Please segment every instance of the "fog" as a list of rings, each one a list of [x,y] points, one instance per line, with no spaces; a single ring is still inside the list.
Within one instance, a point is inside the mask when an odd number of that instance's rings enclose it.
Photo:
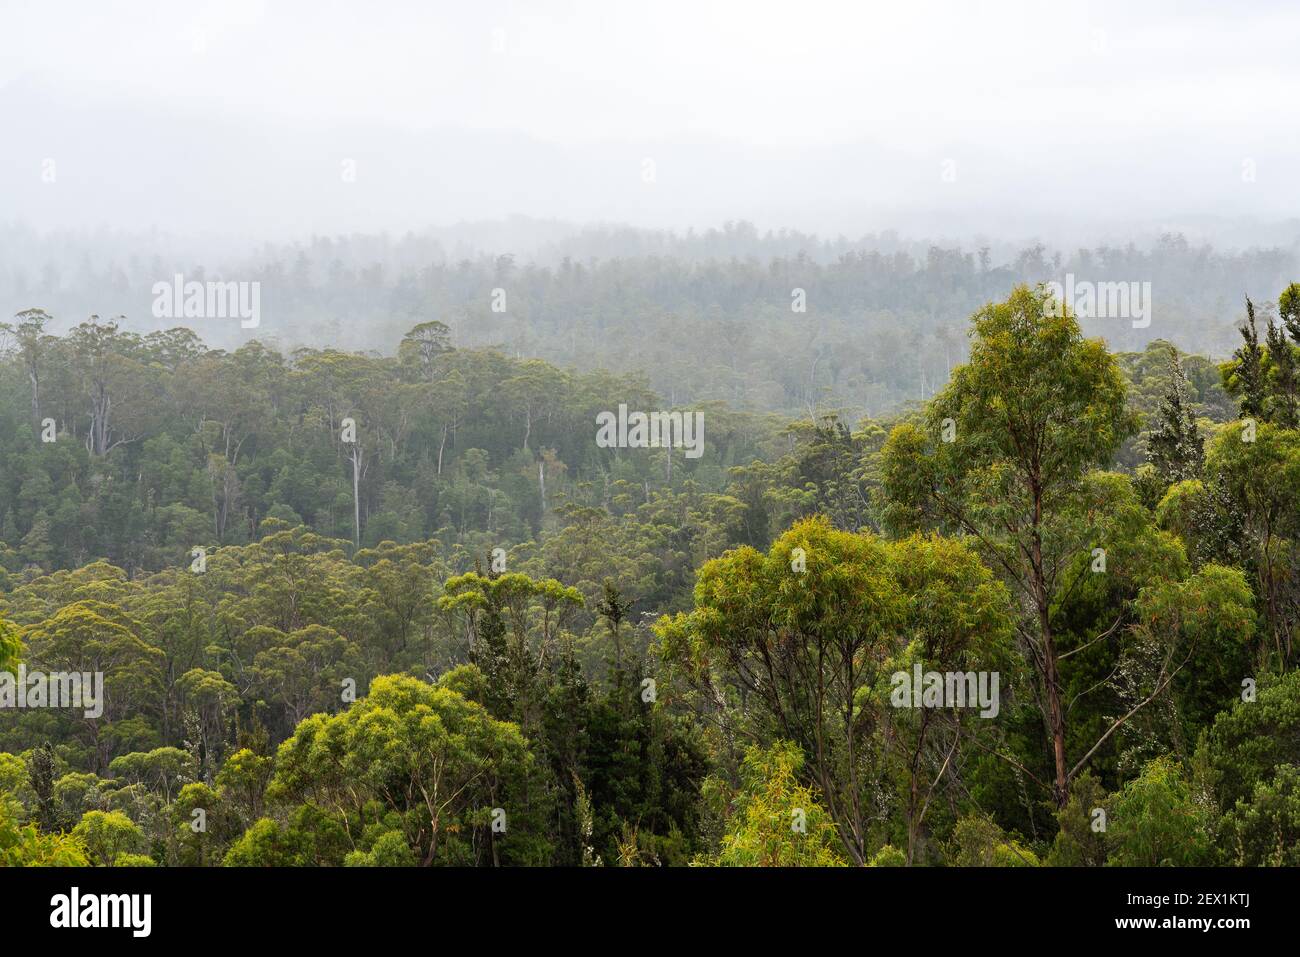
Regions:
[[[11,865],[132,867],[132,888],[158,881],[162,934],[188,928],[180,887],[196,867],[232,868],[229,928],[279,920],[296,944],[359,922],[312,918],[329,892],[363,914],[482,913],[487,867],[659,867],[658,888],[686,867],[909,867],[982,869],[938,910],[912,880],[873,879],[871,903],[895,920],[1050,940],[1104,926],[1248,929],[1258,910],[1238,884],[1193,903],[1178,866],[1253,871],[1300,863],[1300,2],[876,0],[285,0],[0,1],[0,881]],[[5,931],[79,913],[37,880],[4,899]],[[564,923],[565,939],[599,934],[588,913],[628,914],[625,883]],[[1070,895],[1040,867],[1109,867],[1114,888],[1089,877]],[[281,865],[295,871],[250,894],[248,874]],[[988,866],[1035,869],[1011,894]],[[556,922],[510,910],[507,920],[535,932]]]
[[[29,5],[5,2],[0,11],[0,221],[43,232],[109,230],[155,236],[154,246],[214,254],[321,234],[415,231],[520,216],[571,224],[614,223],[671,230],[705,229],[733,219],[833,236],[891,230],[926,238],[1044,239],[1053,244],[1142,241],[1173,231],[1232,247],[1293,243],[1297,234],[1300,61],[1292,54],[1300,13],[1294,3],[1252,4],[1248,12],[1208,3],[1151,4],[915,3],[899,4],[631,3],[72,3]],[[492,241],[517,253],[550,234]]]

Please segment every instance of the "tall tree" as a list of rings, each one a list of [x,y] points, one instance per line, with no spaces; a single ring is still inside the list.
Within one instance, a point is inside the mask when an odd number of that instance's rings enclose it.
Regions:
[[[1296,353],[1287,338],[1285,325],[1274,321],[1270,318],[1266,332],[1268,364],[1272,371],[1268,409],[1269,420],[1285,428],[1294,429],[1300,424],[1298,409],[1300,405],[1300,371],[1297,367]]]
[[[140,359],[141,345],[138,335],[120,331],[117,320],[101,321],[97,315],[77,326],[68,336],[74,368],[81,380],[91,419],[85,445],[92,456],[101,457],[120,445],[139,441],[146,431],[144,419],[151,407],[147,400],[150,394],[160,392],[162,383],[157,376],[151,376]]]
[[[896,646],[897,629],[903,619],[904,604],[887,545],[875,537],[834,530],[826,519],[817,517],[797,523],[764,555],[747,546],[727,553],[700,569],[693,612],[659,620],[656,626],[665,656],[700,693],[704,708],[724,706],[730,690],[761,708],[754,716],[763,734],[795,742],[808,758],[808,777],[816,784],[851,859],[860,865],[868,860],[872,809],[869,786],[876,773],[871,731],[879,719],[879,707],[870,707],[864,697],[879,681],[882,665]]]
[[[907,424],[894,429],[884,449],[884,482],[890,522],[896,529],[933,524],[974,536],[990,566],[1003,575],[1027,612],[1017,619],[1017,631],[1035,672],[1054,770],[1053,795],[1059,807],[1068,801],[1071,770],[1066,747],[1066,715],[1056,617],[1060,596],[1078,570],[1078,559],[1096,546],[1099,516],[1070,504],[1078,500],[1087,471],[1108,464],[1121,443],[1136,430],[1135,417],[1126,407],[1123,375],[1101,341],[1084,339],[1075,318],[1045,291],[1020,286],[1004,303],[992,304],[974,315],[970,361],[954,370],[950,383],[926,408],[926,431]]]
[[[15,341],[19,358],[30,385],[30,412],[33,431],[39,431],[41,420],[40,408],[41,380],[45,363],[50,352],[57,348],[58,342],[56,338],[45,333],[45,326],[51,317],[42,309],[29,309],[17,314],[15,325],[0,324],[0,330],[12,336]]]
[[[1188,383],[1177,350],[1170,346],[1170,386],[1162,398],[1156,414],[1156,422],[1147,439],[1148,456],[1165,482],[1171,483],[1199,477],[1204,461],[1204,441],[1199,432],[1189,393]]]
[[[1239,329],[1244,343],[1234,352],[1235,366],[1231,385],[1239,398],[1240,410],[1243,417],[1263,417],[1265,410],[1266,388],[1264,378],[1263,355],[1259,342],[1254,305],[1248,296],[1246,300],[1247,320]]]

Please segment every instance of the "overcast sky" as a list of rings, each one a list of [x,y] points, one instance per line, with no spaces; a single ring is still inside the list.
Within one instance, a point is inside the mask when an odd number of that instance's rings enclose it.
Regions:
[[[0,215],[41,229],[107,227],[278,238],[357,229],[396,231],[513,214],[679,227],[716,225],[726,219],[852,234],[892,227],[931,233],[1043,233],[1081,227],[1112,233],[1227,217],[1292,218],[1300,207],[1300,4],[889,2],[434,2],[0,2]]]

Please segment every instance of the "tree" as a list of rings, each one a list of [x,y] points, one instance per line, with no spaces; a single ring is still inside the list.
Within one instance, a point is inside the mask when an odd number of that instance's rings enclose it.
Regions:
[[[1033,669],[1053,768],[1052,793],[1058,808],[1068,802],[1070,778],[1083,768],[1067,755],[1067,704],[1063,699],[1061,627],[1062,600],[1088,570],[1093,548],[1106,539],[1115,505],[1105,499],[1129,494],[1115,483],[1084,481],[1091,469],[1108,464],[1123,440],[1136,430],[1136,421],[1126,406],[1124,379],[1100,340],[1084,340],[1075,319],[1045,292],[1018,287],[1006,302],[989,306],[974,316],[970,362],[955,369],[949,385],[927,405],[925,431],[911,424],[896,426],[884,448],[882,469],[887,522],[898,530],[934,525],[973,536],[985,560],[1010,586],[1024,610],[1015,623],[1024,653]],[[1118,631],[1123,620],[1102,624],[1102,639]],[[1127,713],[1103,732],[1102,741],[1128,719]],[[1145,529],[1112,529],[1110,534],[1138,532],[1149,538]],[[1084,761],[1096,751],[1087,747]]]
[[[765,555],[745,546],[707,563],[699,572],[693,612],[659,620],[655,629],[663,644],[662,652],[702,694],[706,706],[716,710],[729,686],[763,709],[757,716],[764,733],[790,740],[808,756],[810,774],[837,825],[846,851],[856,864],[866,863],[870,809],[866,788],[871,775],[870,730],[879,716],[862,698],[875,685],[904,613],[904,600],[893,574],[889,548],[873,536],[837,531],[822,517],[796,523]]]
[[[538,727],[542,697],[537,681],[559,654],[559,639],[566,625],[584,602],[580,592],[553,579],[536,580],[518,572],[486,576],[475,571],[448,579],[436,604],[444,613],[461,619],[471,662],[479,666],[487,679],[489,700],[494,713],[517,721],[527,734]],[[535,607],[541,612],[540,621],[530,621],[530,611]]]
[[[203,445],[212,492],[213,522],[217,542],[225,540],[227,524],[238,503],[238,467],[247,445],[258,433],[267,434],[276,424],[267,411],[273,411],[286,374],[281,355],[253,341],[231,354],[185,350],[188,356],[175,373],[184,383],[177,390],[180,407],[193,423],[194,435]]]
[[[168,808],[171,830],[169,845],[173,861],[181,866],[214,866],[220,863],[228,847],[243,831],[243,826],[222,794],[208,785],[200,782],[192,782],[184,785]]]
[[[603,597],[596,605],[596,611],[605,623],[614,648],[616,668],[622,668],[622,625],[632,605],[623,599],[616,585],[607,578],[603,584]]]
[[[13,672],[17,665],[22,651],[22,642],[16,629],[6,620],[0,617],[0,672]]]
[[[1300,864],[1300,768],[1290,764],[1279,766],[1271,781],[1259,781],[1249,799],[1241,799],[1221,823],[1228,858],[1235,866],[1281,866],[1294,867]]]
[[[752,747],[747,750],[742,767],[741,790],[736,794],[717,858],[709,862],[722,866],[821,867],[846,865],[836,848],[840,845],[835,825],[813,791],[799,783],[798,772],[804,761],[798,748],[788,742],[778,742],[767,748]]]
[[[105,812],[94,810],[85,813],[73,830],[72,834],[84,843],[89,861],[96,866],[113,866],[123,854],[132,854],[142,846],[144,837],[135,823],[120,811]]]
[[[1107,827],[1108,863],[1113,866],[1196,866],[1212,863],[1214,846],[1210,828],[1211,820],[1206,807],[1198,803],[1179,766],[1168,758],[1160,757],[1148,764],[1139,776],[1113,798]]]
[[[1283,675],[1261,678],[1254,700],[1237,700],[1230,709],[1219,713],[1198,746],[1194,766],[1200,770],[1203,781],[1221,812],[1229,812],[1241,802],[1250,800],[1261,784],[1267,785],[1284,765],[1300,767],[1300,671],[1292,670]]]
[[[433,606],[429,599],[441,566],[434,543],[422,542],[400,545],[390,541],[383,541],[376,548],[360,550],[354,557],[355,562],[364,568],[363,581],[374,597],[377,604],[374,614],[390,652],[397,654],[404,653],[417,635],[431,641]]]
[[[29,309],[16,314],[16,325],[0,324],[0,330],[13,336],[16,343],[20,360],[30,385],[30,407],[31,425],[34,433],[39,433],[41,426],[40,401],[40,386],[45,362],[49,353],[56,348],[57,339],[45,333],[45,326],[52,318],[42,309]]]
[[[1266,338],[1268,365],[1272,372],[1268,401],[1266,409],[1269,420],[1287,429],[1295,429],[1300,423],[1300,374],[1295,351],[1287,340],[1285,326],[1270,319],[1266,331]]]
[[[567,376],[549,364],[535,359],[528,359],[519,365],[514,375],[502,383],[502,392],[523,412],[524,428],[521,446],[524,452],[529,452],[529,443],[536,419],[548,410],[567,384]]]
[[[341,866],[354,843],[343,823],[334,815],[314,805],[307,804],[294,808],[283,822],[267,817],[261,818],[231,845],[222,862],[225,867],[288,867]]]
[[[1099,781],[1086,771],[1072,781],[1071,796],[1065,807],[1058,812],[1058,830],[1051,850],[1045,862],[1048,866],[1076,867],[1083,866],[1097,867],[1106,864],[1107,850],[1105,836],[1107,795]]]
[[[60,823],[55,797],[55,757],[52,745],[48,741],[39,747],[32,749],[27,756],[28,768],[28,775],[35,801],[34,820],[44,832],[51,832],[57,830]]]
[[[148,752],[135,752],[115,758],[110,762],[109,771],[116,777],[129,782],[143,784],[160,794],[166,802],[170,802],[173,796],[185,782],[192,779],[195,769],[188,753],[176,747],[164,747]]]
[[[85,446],[92,456],[101,457],[121,445],[139,441],[145,431],[149,408],[147,400],[151,392],[156,393],[160,384],[156,377],[148,376],[146,368],[140,360],[141,345],[138,335],[120,332],[117,320],[102,321],[94,315],[88,321],[77,326],[68,336],[73,367],[81,382],[81,387],[89,406],[90,423]]]
[[[402,676],[381,676],[372,682],[368,696],[334,717],[320,714],[304,720],[279,750],[269,796],[280,803],[311,803],[343,827],[355,846],[360,825],[371,802],[395,824],[421,865],[469,861],[484,853],[497,862],[512,844],[509,816],[528,820],[517,787],[533,757],[516,725],[492,719],[485,709],[454,692]],[[507,814],[505,837],[492,829],[495,808]]]
[[[898,580],[908,604],[902,629],[907,645],[895,659],[893,668],[910,674],[916,664],[925,672],[996,672],[1006,679],[1012,678],[1010,595],[965,543],[935,535],[915,535],[891,546]],[[939,708],[889,708],[882,713],[888,732],[882,736],[885,750],[900,757],[907,783],[903,805],[907,828],[906,863],[914,863],[926,817],[941,784],[955,777],[962,741],[987,737],[989,722],[970,709],[958,707]]]
[[[425,382],[433,382],[436,377],[437,359],[450,350],[450,329],[443,323],[435,320],[417,324],[404,335],[398,347],[398,358],[403,367],[411,371],[414,376]]]
[[[79,836],[60,833],[44,833],[33,824],[19,825],[14,822],[5,803],[0,801],[0,866],[43,866],[70,867],[87,866],[89,862],[83,841]]]
[[[1199,477],[1204,461],[1204,441],[1199,432],[1190,399],[1188,385],[1177,351],[1170,346],[1171,383],[1168,390],[1162,398],[1156,414],[1157,420],[1147,439],[1148,456],[1167,485]]]
[[[236,808],[247,826],[260,818],[264,807],[265,792],[270,783],[274,769],[274,759],[255,753],[251,748],[242,748],[228,756],[217,777],[217,782],[222,798]]]
[[[1240,535],[1236,544],[1248,566],[1253,565],[1257,590],[1267,625],[1274,668],[1287,669],[1294,656],[1296,630],[1300,627],[1300,560],[1300,511],[1294,506],[1300,493],[1300,432],[1264,422],[1252,429],[1244,423],[1234,423],[1222,429],[1211,444],[1206,471],[1222,494],[1226,524]]]
[[[1300,345],[1300,283],[1292,283],[1279,295],[1279,317],[1284,324],[1292,340]]]
[[[159,666],[163,654],[138,636],[140,626],[117,606],[96,600],[85,600],[66,605],[50,618],[31,629],[27,636],[32,666],[49,671],[103,675],[102,715],[91,716],[88,712],[74,711],[76,725],[92,745],[97,773],[106,770],[111,737],[108,732],[117,723],[150,711],[158,706],[161,689]]]
[[[301,349],[294,354],[294,378],[305,399],[316,411],[321,423],[344,452],[350,468],[353,493],[354,545],[361,546],[361,481],[369,467],[366,449],[374,450],[367,430],[374,425],[377,410],[367,407],[366,399],[375,396],[371,383],[392,368],[364,355],[351,354],[332,349],[320,351]],[[346,428],[343,419],[353,420]]]
[[[959,820],[954,829],[949,850],[949,860],[956,867],[1035,867],[1040,865],[1038,857],[1018,841],[1008,837],[989,816],[982,814],[971,814]]]
[[[1247,319],[1240,329],[1243,343],[1234,353],[1235,365],[1226,377],[1225,386],[1239,398],[1242,417],[1263,417],[1266,409],[1266,388],[1264,376],[1263,353],[1260,347],[1253,303],[1246,297]]]

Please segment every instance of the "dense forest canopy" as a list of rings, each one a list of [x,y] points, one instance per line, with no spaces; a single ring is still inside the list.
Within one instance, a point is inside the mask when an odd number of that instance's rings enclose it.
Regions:
[[[0,330],[0,669],[102,675],[99,715],[43,706],[0,711],[0,861],[13,863],[357,865],[660,864],[1300,864],[1300,697],[1294,641],[1300,624],[1300,286],[1278,282],[1266,304],[1208,310],[1187,331],[1230,328],[1235,342],[1197,340],[1221,361],[1179,351],[1154,322],[1135,351],[1114,352],[1039,287],[968,254],[935,252],[927,263],[868,254],[688,265],[650,258],[548,268],[471,261],[368,284],[350,271],[291,285],[306,318],[346,287],[375,291],[373,308],[406,322],[390,351],[322,343],[285,351],[256,337],[219,349],[185,326],[138,333],[116,318],[73,321],[28,308]],[[597,416],[620,407],[701,413],[704,448],[607,448],[595,441]],[[1274,270],[1270,256],[1227,260],[1172,242],[1151,257],[1213,289],[1215,269]],[[921,694],[929,673],[996,678],[981,709]],[[653,350],[700,329],[687,351],[681,381],[722,383],[716,391],[682,389]],[[871,310],[913,317],[906,345],[881,343]],[[512,301],[503,318],[467,304],[503,283]],[[803,282],[818,308],[791,316],[790,286]],[[827,379],[798,369],[821,335]],[[899,675],[915,675],[917,705],[898,705]],[[605,354],[573,360],[598,328]],[[974,300],[968,326],[936,321]],[[568,353],[548,323],[573,318]],[[898,299],[866,304],[874,282]]]
[[[512,357],[541,358],[571,370],[638,374],[672,405],[719,400],[736,409],[804,416],[812,406],[880,417],[935,395],[966,351],[965,317],[1020,282],[1150,282],[1149,325],[1118,318],[1079,316],[1086,335],[1103,337],[1114,351],[1140,351],[1157,338],[1172,341],[1188,352],[1222,361],[1236,348],[1243,295],[1269,302],[1300,270],[1294,246],[1225,251],[1172,232],[1147,243],[1058,250],[1034,243],[905,240],[888,232],[854,239],[824,239],[792,231],[762,232],[744,221],[718,229],[680,234],[630,229],[546,230],[525,252],[472,228],[445,233],[323,237],[206,257],[156,237],[40,235],[15,227],[0,230],[0,304],[12,313],[38,305],[54,316],[55,331],[66,331],[89,315],[123,316],[123,328],[142,334],[183,323],[151,315],[154,282],[179,274],[189,281],[232,279],[261,283],[261,323],[253,329],[213,318],[191,326],[207,343],[233,351],[255,338],[287,355],[300,347],[393,352],[408,329],[431,318],[445,323],[458,348],[494,347]],[[528,234],[530,223],[511,222],[509,232]]]

